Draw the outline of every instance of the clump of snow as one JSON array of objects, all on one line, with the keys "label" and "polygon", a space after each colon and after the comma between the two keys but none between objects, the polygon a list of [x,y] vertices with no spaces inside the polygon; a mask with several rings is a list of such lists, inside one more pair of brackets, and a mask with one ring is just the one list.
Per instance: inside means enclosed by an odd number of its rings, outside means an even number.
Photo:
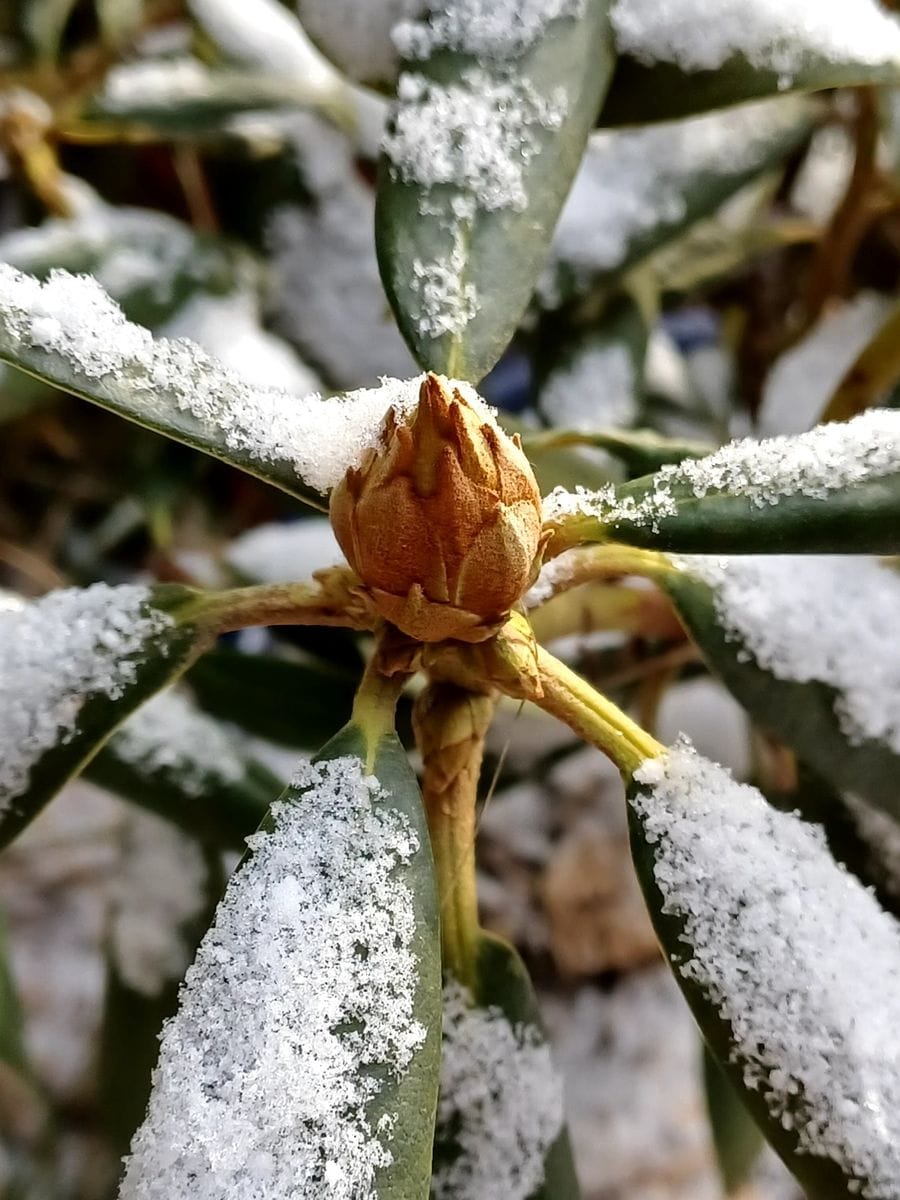
[{"label": "clump of snow", "polygon": [[626,344],[620,342],[589,345],[577,353],[571,361],[549,375],[541,392],[540,403],[542,410],[554,427],[587,432],[620,428],[634,423],[638,414],[637,382],[634,361]]},{"label": "clump of snow", "polygon": [[479,304],[478,292],[475,284],[463,278],[466,264],[461,224],[454,228],[452,247],[445,260],[425,262],[417,258],[412,263],[413,274],[410,283],[412,295],[418,304],[417,310],[410,305],[410,311],[422,332],[435,339],[447,334],[459,335],[478,312]]},{"label": "clump of snow", "polygon": [[542,565],[538,577],[522,599],[526,609],[536,608],[548,601],[572,582],[576,576],[579,559],[572,549],[549,560]]},{"label": "clump of snow", "polygon": [[374,241],[374,197],[371,189],[358,177],[347,146],[334,129],[303,113],[292,120],[291,138],[305,184],[317,195],[316,203],[310,206],[284,205],[275,208],[265,228],[271,276],[270,302],[277,330],[300,347],[305,356],[319,367],[327,379],[338,387],[357,387],[383,373],[393,376],[407,376],[417,368],[397,329],[380,278]]},{"label": "clump of snow", "polygon": [[881,65],[900,58],[900,26],[877,0],[857,0],[852,4],[824,4],[819,0],[757,0],[751,8],[740,0],[718,0],[713,11],[703,0],[615,0],[609,13],[619,51],[647,64],[659,61],[673,62],[686,71],[717,69],[735,55],[742,55],[753,67],[777,73],[788,87],[796,73],[816,58],[839,64]]},{"label": "clump of snow", "polygon": [[443,0],[429,0],[418,19],[399,22],[393,30],[393,40],[401,57],[407,60],[427,60],[435,51],[448,50],[470,55],[487,62],[511,58],[521,54],[544,36],[551,22],[563,19],[573,19],[583,15],[587,0],[457,0],[450,6]]},{"label": "clump of snow", "polygon": [[375,1171],[391,1163],[392,1113],[371,1126],[366,1110],[388,1081],[404,1076],[427,1031],[413,1018],[417,966],[411,943],[416,921],[411,891],[398,872],[418,849],[416,836],[403,816],[385,805],[386,794],[353,757],[302,766],[293,782],[303,795],[273,806],[273,827],[248,839],[251,856],[233,878],[184,984],[179,1012],[165,1028],[147,1119],[135,1138],[120,1194],[123,1200],[161,1200],[189,1194],[201,1200],[251,1200],[262,1195],[339,1200],[375,1200]]},{"label": "clump of snow", "polygon": [[335,537],[330,521],[325,517],[313,517],[289,523],[269,523],[250,530],[233,541],[225,553],[225,561],[247,578],[262,583],[275,583],[309,579],[315,571],[342,563],[344,557]]},{"label": "clump of snow", "polygon": [[189,963],[192,948],[184,932],[201,915],[206,899],[207,868],[199,845],[179,829],[152,813],[136,812],[131,813],[123,831],[122,854],[111,890],[111,949],[120,977],[130,988],[148,996],[157,996],[169,982],[180,980]]},{"label": "clump of snow", "polygon": [[189,338],[248,383],[263,386],[270,386],[301,393],[310,392],[321,385],[316,376],[299,358],[288,344],[262,327],[259,317],[257,296],[252,288],[245,287],[223,296],[198,293],[186,302],[159,332],[169,338]]},{"label": "clump of snow", "polygon": [[767,379],[758,418],[758,429],[764,435],[799,433],[807,429],[819,419],[832,394],[857,357],[878,331],[890,307],[889,299],[873,292],[863,292],[848,303],[827,313],[809,334],[776,361]]},{"label": "clump of snow", "polygon": [[481,1200],[491,1194],[511,1200],[528,1200],[543,1182],[545,1157],[561,1131],[563,1119],[562,1085],[552,1063],[549,1047],[536,1026],[512,1026],[500,1008],[476,1008],[468,991],[451,978],[445,987],[441,1087],[438,1108],[438,1137],[445,1136],[460,1149],[456,1159],[435,1171],[432,1187],[435,1200]]},{"label": "clump of snow", "polygon": [[171,616],[150,606],[150,590],[140,585],[110,586],[99,582],[86,589],[61,589],[22,607],[0,612],[0,811],[27,789],[31,770],[46,752],[75,735],[80,710],[89,699],[103,695],[117,700],[137,677],[137,657],[152,647],[154,653],[167,652],[162,634],[173,625]]},{"label": "clump of snow", "polygon": [[723,559],[683,555],[676,563],[714,588],[716,614],[728,637],[740,646],[740,653],[780,679],[799,682],[818,681],[836,690],[835,710],[845,734],[853,744],[870,739],[883,742],[900,754],[900,660],[886,650],[900,607],[900,574],[875,560],[857,556],[752,556]]},{"label": "clump of snow", "polygon": [[619,498],[612,484],[593,492],[580,487],[573,493],[557,487],[545,500],[545,521],[559,521],[572,516],[591,516],[606,524],[626,523],[657,528],[660,521],[678,514],[678,499],[674,489],[685,490],[691,497],[702,498],[712,493],[746,497],[755,507],[764,508],[794,494],[824,500],[830,492],[850,488],[900,471],[900,411],[871,410],[847,422],[822,425],[796,437],[780,436],[759,441],[750,437],[734,441],[709,456],[663,467],[655,474],[653,486],[640,501],[629,495]]},{"label": "clump of snow", "polygon": [[100,99],[103,109],[112,113],[159,105],[176,105],[206,99],[211,93],[213,84],[210,71],[195,58],[187,56],[170,58],[138,60],[115,65],[106,74]]},{"label": "clump of snow", "polygon": [[49,360],[62,359],[67,373],[91,393],[111,397],[135,418],[160,427],[189,433],[215,448],[222,446],[257,463],[285,465],[310,486],[323,493],[339,482],[348,467],[358,465],[366,450],[377,443],[384,414],[393,406],[402,416],[415,408],[422,377],[405,380],[383,379],[381,386],[324,399],[315,393],[300,398],[275,387],[253,387],[187,340],[154,339],[146,329],[128,321],[93,278],[54,271],[45,284],[0,263],[0,350],[18,359],[22,352],[45,351]]},{"label": "clump of snow", "polygon": [[[616,269],[625,259],[633,245],[660,226],[674,226],[687,219],[689,191],[701,181],[707,186],[715,180],[740,179],[764,164],[773,147],[802,126],[805,104],[792,97],[748,104],[694,118],[640,129],[593,134],[559,220],[550,256],[557,269],[563,263],[582,281],[597,273]],[[541,289],[552,300],[555,282],[546,276]]]},{"label": "clump of snow", "polygon": [[745,1086],[760,1093],[773,1119],[795,1135],[800,1153],[832,1160],[854,1181],[848,1189],[873,1200],[900,1192],[900,1044],[895,1011],[885,998],[895,996],[900,986],[900,928],[860,883],[831,859],[822,830],[770,807],[756,789],[736,783],[725,769],[701,757],[684,741],[660,758],[646,761],[634,775],[640,786],[632,801],[654,852],[653,878],[663,897],[664,912],[684,922],[684,949],[675,953],[674,969],[700,987],[732,1029],[732,1060],[742,1069]]},{"label": "clump of snow", "polygon": [[296,0],[301,22],[309,34],[325,51],[334,62],[352,78],[364,83],[386,83],[396,78],[398,67],[398,55],[392,39],[393,28],[420,7],[419,0],[367,0],[363,5],[357,0]]},{"label": "clump of snow", "polygon": [[167,690],[148,700],[128,719],[114,736],[112,746],[116,756],[143,772],[171,774],[187,795],[202,795],[212,784],[223,785],[235,784],[245,776],[245,764],[233,748],[233,740],[221,724],[198,710],[183,692]]}]

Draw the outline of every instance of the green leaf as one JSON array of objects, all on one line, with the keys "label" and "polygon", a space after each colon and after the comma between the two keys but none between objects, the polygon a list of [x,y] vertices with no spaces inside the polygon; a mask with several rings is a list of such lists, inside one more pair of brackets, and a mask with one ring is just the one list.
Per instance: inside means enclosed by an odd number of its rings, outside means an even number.
[{"label": "green leaf", "polygon": [[[187,1194],[198,1178],[223,1180],[218,1137],[227,1142],[229,1179],[246,1179],[264,1147],[274,1176],[290,1191],[302,1160],[314,1189],[326,1170],[344,1175],[347,1194],[370,1194],[367,1173],[381,1150],[390,1151],[390,1163],[376,1166],[371,1194],[382,1200],[424,1200],[428,1196],[440,1055],[439,920],[430,845],[418,786],[403,748],[377,719],[374,727],[350,724],[330,742],[280,798],[233,878],[180,996],[180,1009],[165,1030],[146,1123],[137,1136],[124,1187],[149,1178],[172,1194]],[[230,1085],[222,1086],[221,1056],[228,1056]],[[219,1088],[216,1116],[209,1113],[208,1092]],[[333,1084],[323,1092],[319,1072]],[[261,1054],[269,1069],[259,1071]]]},{"label": "green leaf", "polygon": [[[538,1005],[528,974],[516,951],[501,939],[482,933],[473,978],[461,995],[453,980],[448,979],[445,1014],[444,1080],[462,1076],[464,1107],[456,1109],[451,1091],[442,1093],[441,1108],[448,1111],[448,1119],[439,1121],[435,1142],[435,1174],[444,1176],[440,1193],[447,1198],[457,1195],[452,1180],[460,1181],[459,1196],[473,1194],[471,1180],[480,1181],[491,1159],[491,1119],[503,1125],[499,1135],[506,1153],[519,1106],[526,1106],[532,1129],[539,1113],[550,1116],[550,1108],[559,1100],[559,1116],[562,1120],[561,1091],[554,1097],[554,1088],[559,1086],[547,1064],[539,1061],[546,1052],[546,1038]],[[550,1143],[544,1154],[542,1172],[540,1160],[509,1164],[525,1179],[535,1176],[538,1181],[527,1200],[577,1200],[580,1194],[564,1122],[555,1134],[549,1123],[543,1131]],[[540,1153],[540,1146],[530,1145],[528,1139],[520,1136],[518,1148],[523,1155]],[[490,1061],[488,1043],[504,1049],[503,1062]],[[491,1096],[490,1104],[471,1106],[471,1097],[483,1092]],[[471,1073],[482,1068],[488,1078],[472,1082]],[[468,1051],[467,1036],[478,1035],[475,1051]],[[488,1053],[486,1061],[470,1060],[467,1055]],[[478,1161],[478,1148],[484,1147],[485,1162]],[[472,1124],[472,1116],[483,1121],[483,1128]],[[536,1085],[542,1089],[538,1096],[529,1093]],[[494,1032],[488,1037],[485,1021]]]},{"label": "green leaf", "polygon": [[[658,580],[673,601],[682,620],[709,665],[761,728],[773,733],[835,787],[860,794],[900,819],[900,756],[887,740],[864,735],[847,718],[848,704],[866,714],[870,703],[876,715],[890,698],[879,693],[880,656],[890,654],[889,631],[885,629],[883,652],[878,647],[879,609],[866,610],[867,596],[886,589],[880,605],[890,611],[893,576],[888,568],[882,568],[883,580],[871,575],[872,565],[861,560],[859,565],[839,559],[819,565],[814,559],[736,559],[722,571],[721,579],[739,582],[750,569],[756,581],[746,583],[747,604],[765,612],[770,638],[776,630],[790,631],[780,639],[789,643],[789,654],[810,661],[800,680],[787,677],[791,664],[774,669],[762,666],[735,626],[741,622],[740,603],[716,597],[721,584],[705,582],[711,566],[698,559],[684,564],[684,569],[662,573]],[[815,672],[827,673],[848,647],[871,679],[871,695],[849,693],[815,677]],[[833,613],[826,627],[820,614],[823,601]],[[877,640],[863,642],[859,632],[871,628]],[[785,600],[785,585],[792,591]],[[900,605],[900,581],[896,588]]]},{"label": "green leaf", "polygon": [[215,649],[201,657],[188,672],[187,679],[201,707],[214,716],[237,724],[249,732],[282,745],[312,751],[324,742],[331,731],[350,717],[357,679],[353,675],[312,663],[301,663],[266,655],[244,654],[230,649]]},{"label": "green leaf", "polygon": [[523,49],[510,35],[510,44],[493,58],[466,52],[466,30],[455,41],[428,30],[424,37],[431,48],[427,58],[407,61],[382,158],[376,214],[376,236],[382,277],[401,330],[418,361],[426,368],[477,382],[496,363],[518,325],[537,282],[553,230],[610,76],[613,62],[606,0],[592,0],[578,17],[559,17]]},{"label": "green leaf", "polygon": [[597,447],[621,462],[630,476],[642,476],[663,466],[681,463],[687,458],[702,458],[713,451],[713,447],[702,443],[683,441],[662,436],[651,429],[615,430],[584,432],[562,429],[523,435],[523,447],[529,456],[540,456],[551,450],[582,446]]},{"label": "green leaf", "polygon": [[84,773],[92,782],[176,823],[189,833],[208,842],[243,850],[245,838],[257,828],[271,803],[283,789],[284,781],[240,750],[233,736],[216,721],[197,710],[184,694],[169,692],[158,694],[134,713],[89,763]]},{"label": "green leaf", "polygon": [[751,1116],[731,1081],[705,1043],[703,1047],[703,1073],[706,1101],[715,1152],[726,1197],[734,1196],[747,1183],[764,1145],[764,1139],[756,1123]]},{"label": "green leaf", "polygon": [[800,436],[734,442],[706,458],[664,468],[655,475],[594,493],[550,496],[546,514],[559,545],[614,540],[641,547],[692,553],[859,553],[890,554],[900,552],[900,462],[897,455],[900,415],[887,410],[874,410],[848,423],[822,426]]},{"label": "green leaf", "polygon": [[12,691],[4,702],[9,722],[4,731],[0,846],[12,840],[71,777],[80,771],[121,722],[141,703],[178,676],[208,640],[209,631],[191,621],[197,593],[173,584],[152,588],[98,586],[60,591],[0,616],[0,678]]},{"label": "green leaf", "polygon": [[95,0],[97,18],[104,44],[114,50],[119,49],[133,37],[139,30],[144,17],[144,7],[143,0]]},{"label": "green leaf", "polygon": [[57,59],[64,30],[75,7],[77,0],[30,0],[29,4],[23,5],[21,18],[23,31],[32,45],[37,56],[50,63]]},{"label": "green leaf", "polygon": [[900,972],[900,949],[895,925],[861,884],[833,861],[820,833],[792,814],[774,811],[755,789],[735,783],[728,772],[682,745],[643,765],[628,788],[630,838],[638,876],[660,942],[708,1045],[765,1135],[810,1196],[823,1200],[846,1200],[854,1194],[893,1195],[898,1169],[894,1066],[895,1035],[883,1005]]},{"label": "green leaf", "polygon": [[0,361],[250,473],[315,506],[325,507],[321,497],[374,440],[390,405],[409,406],[418,398],[419,380],[385,380],[382,386],[323,399],[317,393],[298,398],[279,388],[252,386],[187,340],[153,339],[146,329],[128,322],[95,281],[56,271],[45,284],[0,263]]},{"label": "green leaf", "polygon": [[550,265],[539,291],[545,303],[557,303],[619,277],[714,211],[749,182],[782,162],[811,131],[818,109],[814,102],[797,97],[774,100],[684,121],[666,123],[645,129],[594,133],[555,232]]},{"label": "green leaf", "polygon": [[782,95],[786,92],[812,92],[831,88],[881,83],[891,84],[900,81],[900,64],[891,61],[878,66],[848,61],[833,62],[809,57],[805,66],[790,75],[754,67],[743,56],[735,55],[718,69],[687,71],[670,62],[643,63],[625,54],[620,54],[613,77],[600,117],[603,126],[637,125],[691,116],[753,100]]}]

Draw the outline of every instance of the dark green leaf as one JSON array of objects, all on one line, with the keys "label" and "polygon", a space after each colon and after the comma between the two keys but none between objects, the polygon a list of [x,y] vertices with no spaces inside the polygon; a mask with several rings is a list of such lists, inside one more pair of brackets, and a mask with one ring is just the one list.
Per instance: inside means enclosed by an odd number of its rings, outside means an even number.
[{"label": "dark green leaf", "polygon": [[729,1197],[739,1192],[748,1179],[764,1145],[764,1140],[759,1128],[751,1116],[731,1081],[705,1043],[703,1047],[703,1074],[706,1100],[714,1146],[725,1193]]},{"label": "dark green leaf", "polygon": [[[103,647],[107,638],[113,646],[120,638],[122,618],[113,613],[107,628],[93,611],[84,619],[89,639],[80,633],[77,617],[73,616],[71,651],[81,669],[98,654],[116,684],[108,692],[102,684],[82,695],[68,728],[63,696],[50,695],[55,687],[50,664],[33,664],[35,690],[27,699],[34,711],[29,718],[35,728],[59,712],[58,740],[12,773],[14,780],[20,773],[26,781],[21,789],[15,781],[4,796],[5,805],[0,823],[0,846],[9,843],[74,774],[81,770],[118,726],[140,704],[176,678],[209,638],[206,630],[191,623],[196,593],[172,584],[153,588],[140,604],[140,616],[148,620],[148,633],[139,637],[139,648],[130,648],[122,659]],[[16,612],[3,618],[3,636],[16,639]],[[59,628],[54,626],[51,645],[59,644]],[[58,623],[60,618],[52,615],[47,620]],[[75,705],[77,694],[68,702]]]},{"label": "dark green leaf", "polygon": [[671,467],[593,497],[563,497],[551,507],[550,520],[560,544],[614,540],[641,547],[682,552],[747,554],[840,553],[892,554],[900,552],[900,476],[894,452],[900,430],[900,419],[892,412],[874,410],[852,422],[819,427],[798,437],[736,442],[703,459]]},{"label": "dark green leaf", "polygon": [[[491,1010],[504,1017],[519,1038],[527,1030],[528,1045],[539,1046],[547,1042],[537,1001],[525,967],[515,950],[497,937],[484,933],[481,937],[473,979],[469,981],[469,997],[476,1008]],[[574,1168],[567,1130],[564,1125],[547,1152],[544,1162],[544,1179],[538,1188],[529,1194],[528,1200],[578,1200],[580,1193]],[[455,1126],[439,1125],[435,1142],[435,1171],[455,1163],[463,1152],[455,1137]],[[548,1079],[547,1088],[553,1088],[553,1081]],[[507,1115],[498,1112],[498,1120]]]},{"label": "dark green leaf", "polygon": [[718,69],[687,72],[670,62],[642,63],[626,55],[620,55],[601,114],[600,123],[606,126],[632,125],[690,116],[756,99],[775,96],[788,91],[805,92],[870,83],[896,83],[900,77],[900,68],[892,61],[878,66],[848,62],[829,62],[809,59],[803,68],[786,77],[777,71],[756,69],[741,56],[735,56]]},{"label": "dark green leaf", "polygon": [[741,188],[782,162],[812,130],[818,106],[803,98],[787,98],[685,121],[671,122],[647,129],[606,132],[593,135],[556,231],[549,270],[540,287],[546,302],[555,304],[615,279],[710,215]]},{"label": "dark green leaf", "polygon": [[[375,230],[382,276],[401,331],[422,366],[475,382],[484,376],[501,356],[526,308],[544,261],[555,222],[581,158],[587,136],[607,85],[613,62],[606,0],[591,0],[580,17],[555,19],[535,44],[488,62],[452,49],[435,49],[427,60],[408,62],[382,160]],[[481,150],[465,149],[465,139],[481,121],[493,131],[479,130]]]},{"label": "dark green leaf", "polygon": [[[817,681],[800,682],[778,677],[759,665],[723,621],[717,609],[715,592],[707,583],[685,570],[664,573],[659,581],[674,602],[680,617],[711,668],[762,729],[773,732],[835,787],[860,794],[900,819],[900,758],[886,742],[849,736],[839,714],[841,697],[835,689]],[[813,644],[821,632],[813,625],[805,635]],[[838,606],[842,602],[838,592],[830,596]],[[886,639],[885,653],[891,652]],[[797,628],[795,612],[793,628]]]}]

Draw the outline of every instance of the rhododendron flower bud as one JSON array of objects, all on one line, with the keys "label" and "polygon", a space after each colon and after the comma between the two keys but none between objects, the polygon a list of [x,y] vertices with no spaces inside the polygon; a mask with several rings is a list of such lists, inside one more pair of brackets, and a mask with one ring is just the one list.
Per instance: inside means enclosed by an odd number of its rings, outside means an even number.
[{"label": "rhododendron flower bud", "polygon": [[403,422],[392,409],[387,415],[378,447],[368,452],[359,469],[350,469],[331,497],[331,517],[336,536],[351,565],[367,587],[378,612],[407,635],[425,643],[453,639],[474,642],[491,637],[534,578],[541,547],[541,498],[534,475],[517,437],[506,436],[475,396],[470,399],[433,374],[422,382],[418,408]]}]

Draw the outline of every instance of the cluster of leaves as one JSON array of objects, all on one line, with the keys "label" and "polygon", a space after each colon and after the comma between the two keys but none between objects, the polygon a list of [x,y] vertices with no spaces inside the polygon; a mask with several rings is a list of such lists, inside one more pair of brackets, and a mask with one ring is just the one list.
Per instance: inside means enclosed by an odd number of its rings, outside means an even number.
[{"label": "cluster of leaves", "polygon": [[[790,433],[892,401],[900,373],[892,292],[898,275],[894,64],[828,58],[805,46],[790,80],[736,52],[720,70],[691,71],[618,53],[606,2],[589,0],[548,24],[539,41],[498,64],[445,45],[406,66],[429,85],[451,87],[475,68],[500,90],[514,74],[534,80],[544,98],[566,92],[565,117],[540,128],[520,171],[524,203],[470,208],[458,243],[460,185],[418,180],[377,155],[386,102],[319,58],[290,9],[271,4],[36,1],[0,9],[8,49],[0,116],[10,228],[0,240],[0,260],[41,279],[57,268],[93,274],[135,323],[208,342],[252,388],[278,382],[294,393],[372,385],[379,371],[412,375],[416,367],[473,381],[521,427],[543,489],[604,488],[605,505],[554,516],[549,553],[582,555],[552,583],[531,615],[537,641],[596,630],[618,635],[591,678],[651,721],[665,685],[706,665],[743,705],[760,732],[757,784],[825,825],[834,855],[887,897],[864,837],[848,817],[845,792],[898,817],[898,754],[890,739],[849,731],[828,680],[791,678],[748,655],[724,617],[709,578],[669,554],[900,554],[900,471],[884,471],[812,494],[788,486],[766,503],[727,483],[698,494],[687,477],[670,484],[672,465],[701,460],[735,432]],[[28,787],[0,812],[0,841],[6,845],[76,773],[176,823],[207,849],[240,848],[280,789],[280,781],[247,752],[230,780],[127,754],[127,719],[152,695],[183,677],[208,719],[311,753],[349,718],[363,657],[355,635],[372,625],[335,586],[266,590],[270,577],[207,561],[227,591],[200,591],[180,534],[198,524],[220,541],[265,516],[294,517],[321,497],[290,461],[235,449],[213,419],[186,418],[183,403],[135,366],[97,378],[74,357],[22,338],[13,311],[0,305],[2,464],[0,559],[16,592],[148,572],[156,581],[147,604],[171,619],[136,655],[126,688],[85,702],[69,735],[31,764]],[[174,1003],[175,984],[150,1002],[117,977],[112,963],[104,1082],[109,1140],[123,1151],[143,1113],[158,1025]],[[389,1199],[427,1193],[438,1060],[431,1043],[413,1079],[389,1085],[379,1102],[418,1113],[373,1194]],[[537,1029],[539,1019],[528,979],[512,950],[478,932],[465,979],[475,1002]],[[419,811],[416,787],[392,730],[375,740],[361,708],[323,761],[353,751],[383,769],[398,811]],[[845,1196],[868,1182],[808,1155],[751,1094],[754,1118],[812,1195]],[[774,371],[850,310],[866,317],[851,346],[827,339],[807,395],[786,396]],[[729,1190],[739,1189],[751,1164],[747,1113],[729,1092],[714,1123]],[[666,953],[678,964],[684,929],[665,915],[649,864],[657,853],[633,807],[635,852]],[[31,1127],[9,1195],[42,1195],[53,1129],[49,1118]],[[709,997],[687,989],[701,1028],[741,1089],[729,1027]],[[578,1194],[563,1134],[548,1149],[543,1183],[529,1194],[553,1200]],[[582,254],[583,211],[563,210],[574,179],[597,226],[615,230],[614,249]],[[460,295],[478,302],[423,322],[423,263],[440,266],[440,306]],[[273,622],[264,653],[247,653],[218,639],[229,630]],[[422,951],[421,1014],[434,1013],[439,985],[434,944]],[[20,1037],[10,1032],[0,1050],[10,1071],[35,1088]],[[673,512],[644,523],[627,516],[664,487],[675,497]],[[343,56],[306,0],[307,27],[342,69]],[[80,414],[72,395],[143,427],[124,435],[108,413]],[[427,855],[414,860],[417,894],[434,888]],[[209,366],[209,391],[226,398],[234,380]],[[319,560],[282,566],[287,581],[329,564]],[[654,604],[626,580],[643,573],[655,582]],[[808,202],[810,188],[836,191],[829,211]],[[377,257],[397,328],[387,320],[374,265]],[[399,735],[409,744],[409,703],[400,698]],[[397,63],[383,78],[361,80],[393,93]],[[143,1044],[117,1055],[117,1029]],[[770,107],[749,111],[729,107],[762,98]],[[628,781],[641,758],[619,762]],[[302,622],[350,629],[305,631]],[[844,171],[828,146],[845,147]],[[436,1162],[460,1152],[440,1144]],[[210,874],[210,904],[222,882]]]}]

